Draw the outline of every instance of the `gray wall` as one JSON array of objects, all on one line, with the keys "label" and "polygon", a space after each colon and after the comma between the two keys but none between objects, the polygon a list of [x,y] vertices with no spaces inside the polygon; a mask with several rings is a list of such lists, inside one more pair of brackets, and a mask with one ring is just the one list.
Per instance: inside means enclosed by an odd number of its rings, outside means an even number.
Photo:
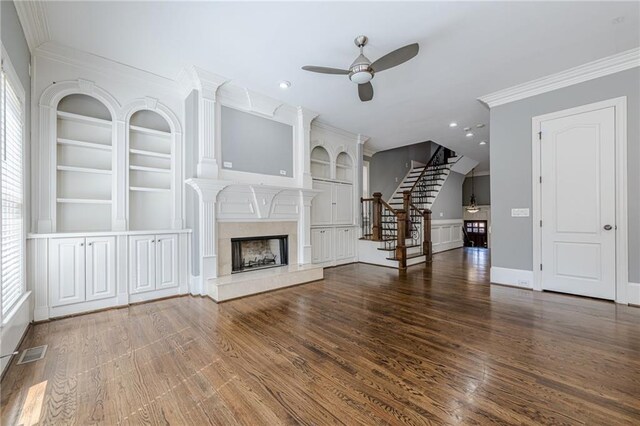
[{"label": "gray wall", "polygon": [[0,1],[0,39],[19,78],[25,91],[26,114],[25,117],[26,131],[25,138],[26,143],[25,150],[25,162],[26,166],[25,175],[25,188],[27,188],[25,195],[26,204],[25,209],[25,226],[28,231],[31,227],[30,200],[31,202],[30,189],[30,131],[31,79],[29,75],[30,53],[27,42],[14,5],[13,1]]},{"label": "gray wall", "polygon": [[425,163],[430,159],[431,155],[437,147],[437,144],[429,141],[388,150],[375,153],[371,158],[370,165],[370,189],[372,194],[375,192],[381,192],[384,200],[388,200],[396,189],[411,167],[411,160]]},{"label": "gray wall", "polygon": [[[293,177],[293,127],[288,125],[223,106],[221,110],[221,123],[222,165],[224,169],[224,162],[231,162],[233,170],[271,175]],[[279,171],[285,170],[285,176]]]},{"label": "gray wall", "polygon": [[600,101],[623,96],[627,96],[628,122],[627,134],[628,142],[628,175],[629,269],[629,281],[640,283],[640,203],[640,125],[640,67],[493,108],[490,115],[492,220],[492,266],[526,270],[532,270],[532,218],[512,218],[509,210],[514,207],[532,207],[532,170],[531,135],[532,117]]},{"label": "gray wall", "polygon": [[437,196],[431,208],[432,214],[432,220],[457,219],[462,219],[463,215],[463,208],[461,205],[460,201],[462,197],[462,187],[465,176],[455,172],[451,172]]},{"label": "gray wall", "polygon": [[[490,175],[474,177],[475,182],[474,182],[476,201],[478,205],[491,205],[490,186]],[[472,179],[468,177],[464,179],[462,195],[462,206],[468,206],[472,192]]]}]

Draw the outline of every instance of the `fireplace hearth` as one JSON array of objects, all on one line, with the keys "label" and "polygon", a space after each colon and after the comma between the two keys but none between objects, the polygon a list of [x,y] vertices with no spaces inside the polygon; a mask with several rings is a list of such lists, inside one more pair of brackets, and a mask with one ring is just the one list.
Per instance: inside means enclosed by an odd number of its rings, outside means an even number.
[{"label": "fireplace hearth", "polygon": [[288,237],[285,235],[277,236],[263,236],[236,238],[231,238],[232,260],[232,273],[237,273],[269,268],[284,266],[288,264]]}]

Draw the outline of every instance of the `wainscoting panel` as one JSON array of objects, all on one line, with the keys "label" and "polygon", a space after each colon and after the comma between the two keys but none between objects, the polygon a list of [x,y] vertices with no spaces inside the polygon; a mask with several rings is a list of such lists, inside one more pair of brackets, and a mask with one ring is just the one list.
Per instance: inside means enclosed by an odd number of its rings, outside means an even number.
[{"label": "wainscoting panel", "polygon": [[432,244],[433,252],[436,253],[456,248],[462,247],[463,245],[462,231],[463,221],[462,219],[453,219],[449,220],[432,220]]}]

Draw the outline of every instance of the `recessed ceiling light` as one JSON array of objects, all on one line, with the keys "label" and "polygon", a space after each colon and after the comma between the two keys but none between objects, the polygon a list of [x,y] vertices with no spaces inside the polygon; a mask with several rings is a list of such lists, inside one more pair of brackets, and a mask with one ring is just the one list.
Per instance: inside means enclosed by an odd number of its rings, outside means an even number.
[{"label": "recessed ceiling light", "polygon": [[455,122],[451,122],[449,125],[450,128],[454,128],[457,127],[457,123]]},{"label": "recessed ceiling light", "polygon": [[279,87],[282,89],[287,89],[291,86],[291,82],[287,81],[282,81],[279,83]]},{"label": "recessed ceiling light", "polygon": [[482,141],[478,144],[481,145],[485,145],[488,143],[486,141]]},{"label": "recessed ceiling light", "polygon": [[466,133],[466,137],[472,137],[475,135],[471,132],[467,132],[469,133]]},{"label": "recessed ceiling light", "polygon": [[485,124],[479,123],[481,124],[477,124],[476,127],[477,128],[481,128],[485,127]]}]

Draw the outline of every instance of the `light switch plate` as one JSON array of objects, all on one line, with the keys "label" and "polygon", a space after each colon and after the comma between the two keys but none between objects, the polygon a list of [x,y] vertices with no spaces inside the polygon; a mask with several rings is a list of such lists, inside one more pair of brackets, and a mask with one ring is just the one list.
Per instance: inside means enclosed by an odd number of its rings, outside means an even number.
[{"label": "light switch plate", "polygon": [[529,217],[529,208],[512,208],[511,211],[511,216],[514,217]]},{"label": "light switch plate", "polygon": [[287,174],[286,170],[280,170],[280,175],[286,176]]},{"label": "light switch plate", "polygon": [[444,215],[443,211],[442,213],[441,211],[439,214],[440,217],[443,217]]},{"label": "light switch plate", "polygon": [[225,162],[227,161],[223,162],[223,166],[226,168],[232,168],[232,162]]}]

